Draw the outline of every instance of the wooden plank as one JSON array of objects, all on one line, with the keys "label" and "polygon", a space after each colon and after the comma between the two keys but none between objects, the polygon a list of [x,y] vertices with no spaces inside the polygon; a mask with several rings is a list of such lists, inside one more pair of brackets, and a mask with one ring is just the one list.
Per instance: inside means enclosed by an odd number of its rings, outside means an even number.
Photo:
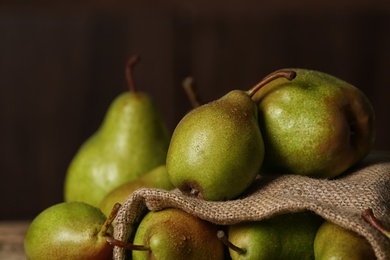
[{"label": "wooden plank", "polygon": [[29,226],[30,222],[20,221],[2,221],[0,224],[0,259],[15,260],[25,260],[26,258],[24,251],[23,243],[24,237]]}]

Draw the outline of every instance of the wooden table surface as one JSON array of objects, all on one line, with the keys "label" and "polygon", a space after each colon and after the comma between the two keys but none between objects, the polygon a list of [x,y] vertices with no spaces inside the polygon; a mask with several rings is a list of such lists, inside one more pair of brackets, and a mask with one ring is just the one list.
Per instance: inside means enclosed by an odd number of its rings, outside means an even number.
[{"label": "wooden table surface", "polygon": [[24,253],[23,242],[24,237],[30,222],[24,221],[0,221],[0,259],[9,260],[26,260],[26,257]]}]

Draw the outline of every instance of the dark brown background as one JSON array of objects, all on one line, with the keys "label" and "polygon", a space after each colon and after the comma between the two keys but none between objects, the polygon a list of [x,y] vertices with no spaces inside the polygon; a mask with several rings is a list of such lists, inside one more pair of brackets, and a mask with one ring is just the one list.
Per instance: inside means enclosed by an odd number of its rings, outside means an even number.
[{"label": "dark brown background", "polygon": [[0,171],[1,175],[0,200],[0,219],[29,219],[45,208],[62,200],[62,186],[67,166],[81,143],[97,129],[110,102],[127,87],[123,71],[128,56],[137,53],[143,58],[134,71],[138,88],[148,92],[155,98],[171,130],[190,107],[180,82],[188,75],[194,76],[202,100],[208,101],[219,97],[233,88],[248,89],[268,73],[284,67],[302,67],[320,70],[333,74],[361,88],[373,103],[377,117],[377,139],[375,149],[390,150],[389,86],[390,58],[390,8],[386,1],[324,1],[320,5],[308,0],[294,1],[230,1],[84,1],[82,5],[75,1],[34,1],[34,6],[25,1],[0,1]]}]

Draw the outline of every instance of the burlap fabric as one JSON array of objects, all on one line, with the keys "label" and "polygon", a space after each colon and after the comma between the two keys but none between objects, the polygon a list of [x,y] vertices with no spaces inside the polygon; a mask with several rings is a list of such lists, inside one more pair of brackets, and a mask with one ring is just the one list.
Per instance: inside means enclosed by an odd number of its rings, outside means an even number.
[{"label": "burlap fabric", "polygon": [[[257,221],[280,214],[308,210],[312,211],[324,218],[356,232],[365,237],[372,246],[378,259],[381,260],[390,259],[390,240],[368,224],[361,217],[361,212],[370,207],[378,219],[385,225],[390,227],[390,153],[376,152],[366,157],[364,161],[335,180],[316,179],[296,175],[260,176],[246,193],[238,199],[221,202],[206,201],[184,195],[176,190],[168,191],[146,188],[139,189],[129,196],[119,211],[115,221],[114,238],[124,241],[130,240],[140,220],[147,210],[159,210],[170,207],[178,208],[198,217],[216,224],[227,225],[245,221]],[[120,248],[114,247],[114,260],[126,259],[125,251]]]}]

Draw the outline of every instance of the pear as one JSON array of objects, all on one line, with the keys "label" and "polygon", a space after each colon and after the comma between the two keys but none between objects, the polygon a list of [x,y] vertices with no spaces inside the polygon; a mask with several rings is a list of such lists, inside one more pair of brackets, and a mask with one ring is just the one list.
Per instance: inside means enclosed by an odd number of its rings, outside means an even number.
[{"label": "pear", "polygon": [[107,260],[112,259],[112,253],[113,249],[112,245],[107,242],[107,237],[111,237],[113,232],[111,224],[118,210],[120,205],[116,204],[112,209],[110,216],[108,218],[97,208],[82,202],[63,202],[49,207],[36,216],[31,223],[24,238],[24,248],[27,259],[32,260],[47,260],[65,259],[70,260],[74,259],[81,260],[91,259],[100,260],[104,259]]},{"label": "pear", "polygon": [[316,260],[331,260],[335,259],[342,260],[372,260],[376,259],[375,254],[371,246],[365,238],[352,231],[342,227],[336,224],[329,221],[325,221],[320,227],[316,235],[314,242],[314,251]]},{"label": "pear", "polygon": [[167,170],[165,165],[161,165],[156,167],[144,175],[135,180],[131,181],[120,186],[116,188],[112,191],[103,199],[99,205],[99,207],[102,211],[106,215],[110,214],[112,207],[115,203],[123,204],[129,195],[130,195],[136,190],[140,188],[158,188],[166,190],[170,190],[174,188],[173,184],[170,181],[168,175]]},{"label": "pear", "polygon": [[364,158],[371,149],[375,139],[374,118],[374,113],[371,103],[361,90],[346,82],[336,77],[323,72],[305,69],[293,69],[296,73],[296,79],[289,81],[281,78],[268,83],[255,93],[253,99],[258,103],[259,113],[258,118],[264,141],[265,153],[263,168],[263,172],[283,172],[310,176],[320,178],[332,178],[339,175]]},{"label": "pear", "polygon": [[130,90],[118,96],[109,107],[102,124],[96,132],[82,144],[70,164],[65,178],[64,191],[65,201],[82,201],[97,207],[103,198],[110,192],[117,187],[140,177],[155,167],[165,163],[170,137],[164,121],[153,99],[146,93],[136,91],[132,75],[132,67],[138,59],[135,55],[129,59],[126,69],[126,74]]},{"label": "pear", "polygon": [[216,236],[217,230],[217,226],[209,222],[191,215],[188,213],[176,208],[167,208],[160,211],[151,211],[146,214],[141,221],[135,233],[133,244],[126,243],[110,238],[108,241],[114,245],[126,248],[132,250],[132,260],[149,259],[181,259],[192,260],[206,259],[211,260],[224,259],[224,245]]},{"label": "pear", "polygon": [[228,238],[224,235],[223,231],[219,231],[218,235],[229,248],[230,255],[233,260],[255,260],[282,259],[291,260],[295,259],[299,260],[310,259],[314,259],[313,243],[317,231],[323,220],[320,216],[310,212],[304,212],[300,213],[288,213],[276,216],[266,220],[250,222],[244,222],[232,225],[228,227]]},{"label": "pear", "polygon": [[[233,90],[217,100],[201,105],[188,112],[180,121],[174,130],[169,146],[166,163],[170,180],[182,192],[202,199],[215,201],[232,199],[240,194],[249,187],[259,172],[263,161],[264,153],[263,139],[258,125],[257,110],[256,104],[251,98],[257,89],[253,88],[249,91]],[[257,88],[277,77],[291,77],[293,73],[288,72],[267,77],[258,84]]]}]

